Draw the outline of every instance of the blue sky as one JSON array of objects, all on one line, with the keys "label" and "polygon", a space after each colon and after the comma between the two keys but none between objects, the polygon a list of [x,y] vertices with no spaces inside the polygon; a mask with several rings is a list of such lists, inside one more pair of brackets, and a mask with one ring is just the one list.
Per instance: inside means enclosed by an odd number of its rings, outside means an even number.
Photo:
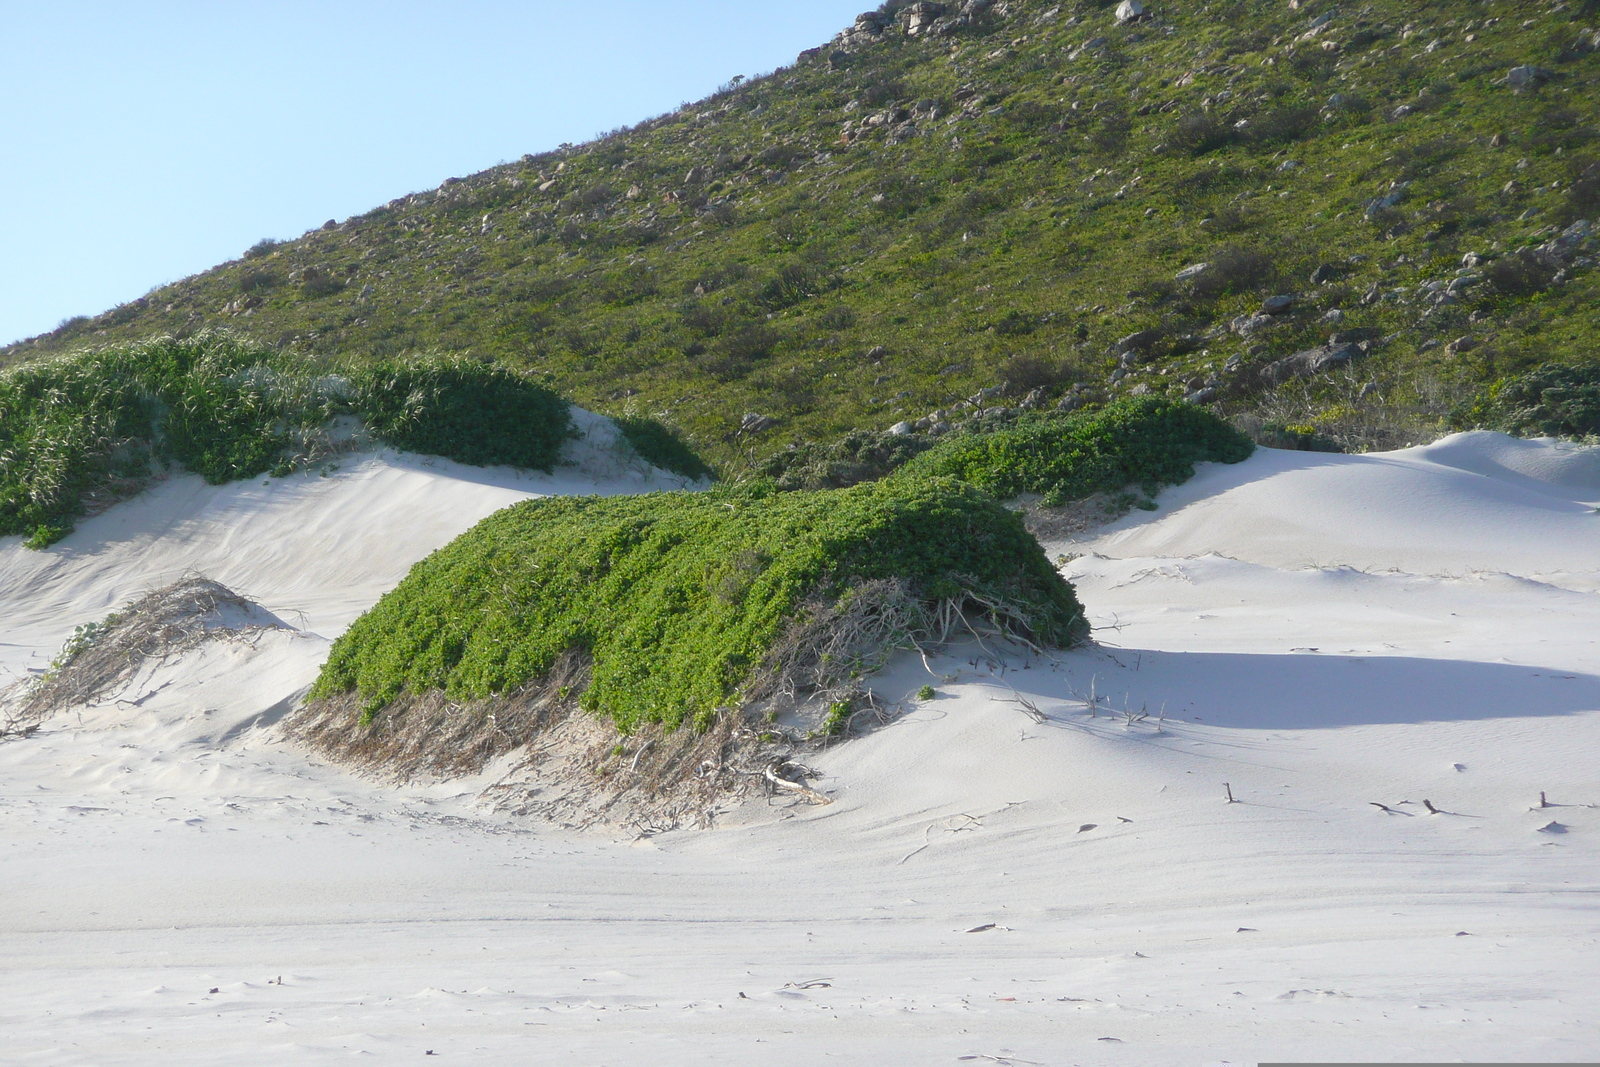
[{"label": "blue sky", "polygon": [[822,43],[872,0],[657,0],[378,2],[143,3],[0,0],[0,338],[0,344],[46,331],[71,314],[93,314],[232,257],[262,237],[286,238],[457,176],[648,117],[704,95],[735,74],[753,75],[793,61],[799,50]]}]

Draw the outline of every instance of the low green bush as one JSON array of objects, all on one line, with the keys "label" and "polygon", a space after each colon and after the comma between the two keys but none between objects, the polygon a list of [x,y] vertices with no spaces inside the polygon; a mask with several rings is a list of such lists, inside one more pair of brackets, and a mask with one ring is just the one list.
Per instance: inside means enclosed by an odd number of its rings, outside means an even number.
[{"label": "low green bush", "polygon": [[498,364],[463,357],[431,356],[401,362],[385,361],[354,374],[354,406],[374,435],[394,447],[482,466],[502,464],[550,472],[558,461],[563,443],[573,436],[568,403],[551,391]]},{"label": "low green bush", "polygon": [[1260,430],[1252,438],[1259,444],[1266,447],[1288,450],[1335,453],[1343,451],[1339,443],[1321,434],[1314,425],[1306,424],[1288,424],[1276,421],[1262,423]]},{"label": "low green bush", "polygon": [[657,420],[643,417],[625,416],[614,420],[630,445],[642,458],[661,469],[693,479],[709,479],[715,476],[713,470],[671,429]]},{"label": "low green bush", "polygon": [[563,656],[578,653],[591,661],[591,680],[580,703],[626,730],[648,723],[705,725],[738,695],[793,626],[833,610],[875,582],[900,579],[924,603],[971,598],[974,604],[1005,605],[1036,642],[1067,647],[1085,637],[1088,627],[1074,594],[1015,515],[983,491],[949,479],[896,479],[837,491],[780,493],[769,483],[713,490],[610,498],[555,498],[524,502],[495,514],[419,564],[336,642],[312,694],[314,699],[359,691],[370,719],[400,695],[442,690],[451,700],[470,700],[517,689],[549,673]]},{"label": "low green bush", "polygon": [[1030,416],[999,432],[955,435],[908,463],[898,477],[950,476],[967,481],[1003,499],[1028,492],[1041,493],[1047,506],[1056,506],[1100,492],[1116,492],[1133,483],[1152,493],[1163,486],[1183,483],[1194,474],[1194,463],[1205,461],[1236,463],[1248,458],[1255,446],[1250,439],[1201,407],[1180,402],[1144,396],[1116,401],[1099,410]]},{"label": "low green bush", "polygon": [[1576,364],[1550,361],[1525,374],[1498,382],[1468,411],[1458,414],[1456,424],[1489,426],[1524,436],[1551,436],[1582,437],[1600,434],[1600,363]]},{"label": "low green bush", "polygon": [[500,366],[459,359],[423,358],[405,366],[381,364],[343,377],[316,363],[218,331],[206,331],[184,339],[168,337],[81,351],[0,371],[0,535],[25,535],[31,547],[43,548],[68,533],[89,498],[115,498],[139,488],[157,466],[175,462],[217,484],[292,467],[296,448],[338,414],[356,414],[387,444],[476,464],[502,463],[550,471],[571,431],[567,403],[548,390]]},{"label": "low green bush", "polygon": [[932,446],[933,439],[926,436],[898,435],[889,432],[862,429],[852,431],[833,443],[805,443],[775,454],[756,466],[758,476],[774,479],[784,490],[841,488],[883,478]]}]

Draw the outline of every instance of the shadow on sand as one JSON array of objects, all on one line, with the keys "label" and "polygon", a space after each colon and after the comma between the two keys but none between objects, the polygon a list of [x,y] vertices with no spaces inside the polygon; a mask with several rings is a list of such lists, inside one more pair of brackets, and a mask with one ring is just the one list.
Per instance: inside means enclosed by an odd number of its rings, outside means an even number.
[{"label": "shadow on sand", "polygon": [[1093,675],[1097,692],[1119,713],[1126,701],[1149,708],[1152,719],[1164,702],[1168,717],[1232,727],[1298,729],[1561,715],[1600,710],[1600,677],[1542,667],[1401,657],[1359,657],[1302,653],[1284,655],[1171,652],[1116,648],[1094,654],[1095,664],[1067,661],[1072,674],[1061,696],[1084,696]]}]

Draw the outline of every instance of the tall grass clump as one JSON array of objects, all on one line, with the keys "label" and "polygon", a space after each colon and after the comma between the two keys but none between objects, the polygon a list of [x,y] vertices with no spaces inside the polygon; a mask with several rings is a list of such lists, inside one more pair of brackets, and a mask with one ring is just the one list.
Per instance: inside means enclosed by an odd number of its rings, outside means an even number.
[{"label": "tall grass clump", "polygon": [[1103,408],[1079,413],[1030,416],[999,432],[953,436],[905,465],[899,477],[945,476],[959,478],[1004,499],[1031,492],[1042,494],[1046,506],[1056,506],[1101,492],[1116,492],[1135,484],[1152,493],[1166,485],[1180,484],[1192,476],[1197,461],[1239,462],[1249,457],[1255,447],[1249,438],[1208,411],[1194,405],[1150,396],[1118,400]]},{"label": "tall grass clump", "polygon": [[568,404],[546,388],[500,366],[469,360],[426,356],[404,366],[381,364],[342,375],[323,364],[219,331],[205,331],[184,339],[168,337],[85,350],[0,371],[0,535],[24,535],[32,547],[45,547],[66,534],[87,509],[136,492],[159,470],[175,463],[216,484],[294,468],[329,421],[338,415],[358,415],[384,443],[476,464],[502,463],[550,471],[571,431]]},{"label": "tall grass clump", "polygon": [[181,341],[169,337],[87,351],[8,369],[0,375],[0,535],[23,534],[33,547],[44,547],[65,535],[90,502],[137,488],[159,462],[177,462],[216,483],[260,474],[276,465],[295,431],[321,426],[342,407],[336,388],[305,365],[222,333],[205,332]]},{"label": "tall grass clump", "polygon": [[[425,560],[336,642],[312,694],[314,701],[360,693],[364,724],[381,730],[389,703],[440,691],[451,701],[468,701],[536,686],[577,655],[589,664],[581,706],[628,731],[647,724],[708,726],[721,710],[773,689],[772,676],[792,668],[799,634],[820,621],[863,618],[859,601],[895,598],[904,623],[881,630],[879,646],[914,640],[918,605],[933,613],[953,606],[990,617],[1000,628],[1040,644],[1070,646],[1085,637],[1088,628],[1073,592],[1014,515],[981,490],[947,479],[898,479],[834,491],[784,493],[765,483],[694,493],[608,498],[557,498],[523,502],[492,516]],[[871,669],[862,662],[832,663],[833,672]]]}]

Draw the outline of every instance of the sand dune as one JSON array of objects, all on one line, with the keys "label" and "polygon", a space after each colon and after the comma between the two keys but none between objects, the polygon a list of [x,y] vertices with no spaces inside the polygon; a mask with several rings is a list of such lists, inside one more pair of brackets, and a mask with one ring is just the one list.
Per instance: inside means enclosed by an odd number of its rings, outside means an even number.
[{"label": "sand dune", "polygon": [[425,554],[494,509],[534,493],[639,491],[666,483],[602,468],[534,479],[391,454],[353,458],[329,476],[212,488],[182,477],[94,519],[48,554],[0,541],[0,663],[17,672],[46,663],[72,627],[192,568],[234,587],[296,627],[211,642],[176,662],[151,666],[111,700],[53,717],[34,738],[0,745],[0,1058],[16,1063],[282,1064],[440,1056],[473,1063],[887,1063],[1192,1064],[1280,1059],[1582,1060],[1600,1054],[1600,513],[1600,458],[1565,446],[1473,433],[1396,454],[1340,457],[1266,451],[1235,467],[1210,467],[1142,512],[1077,543],[1055,545],[1095,620],[1097,647],[1044,659],[970,646],[933,661],[937,700],[910,698],[930,677],[913,657],[873,683],[906,711],[894,724],[816,756],[829,807],[774,802],[726,813],[722,829],[619,840],[500,817],[475,805],[475,780],[390,788],[308,759],[273,728],[316,671],[331,638]]}]

